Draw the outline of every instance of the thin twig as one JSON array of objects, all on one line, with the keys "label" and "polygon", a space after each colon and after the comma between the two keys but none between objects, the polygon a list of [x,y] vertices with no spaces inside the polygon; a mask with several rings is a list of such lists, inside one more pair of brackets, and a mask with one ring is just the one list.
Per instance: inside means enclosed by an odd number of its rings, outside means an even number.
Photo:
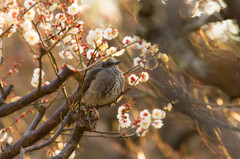
[{"label": "thin twig", "polygon": [[61,133],[68,120],[71,115],[71,112],[67,112],[69,113],[65,116],[64,120],[61,125],[56,132],[55,135],[48,140],[43,143],[38,145],[34,145],[29,147],[24,148],[24,153],[29,152],[40,149],[50,144],[54,141],[56,140],[56,139]]},{"label": "thin twig", "polygon": [[46,108],[42,105],[38,104],[35,106],[38,111],[38,114],[37,115],[28,129],[26,133],[27,134],[36,129],[37,126],[41,121],[46,111]]}]

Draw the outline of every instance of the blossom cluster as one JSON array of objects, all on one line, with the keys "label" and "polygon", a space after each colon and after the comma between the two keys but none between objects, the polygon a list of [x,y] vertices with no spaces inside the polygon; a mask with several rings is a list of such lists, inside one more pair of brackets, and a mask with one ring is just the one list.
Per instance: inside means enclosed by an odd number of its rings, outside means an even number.
[{"label": "blossom cluster", "polygon": [[[153,109],[151,114],[147,109],[145,109],[140,112],[139,116],[134,121],[132,127],[133,128],[136,130],[136,134],[139,136],[145,136],[151,126],[158,129],[162,127],[164,125],[162,119],[164,119],[166,116],[166,112],[163,110],[170,111],[172,110],[172,104],[170,103],[162,109],[164,109],[165,110],[159,109]],[[131,127],[131,120],[130,120],[128,112],[129,112],[131,108],[129,104],[126,103],[118,108],[118,112],[117,117],[119,122],[119,126],[122,128],[127,128]]]},{"label": "blossom cluster", "polygon": [[[169,59],[168,55],[164,53],[159,52],[158,45],[156,44],[152,44],[143,39],[138,38],[140,37],[134,36],[133,38],[129,37],[125,37],[123,40],[123,43],[127,44],[135,41],[134,45],[132,45],[132,47],[140,50],[141,52],[139,57],[135,57],[133,60],[133,63],[135,67],[140,65],[143,69],[153,70],[153,69],[157,68],[158,64],[158,59],[161,59],[164,63],[168,63]],[[149,75],[147,72],[143,72],[138,76],[134,74],[133,74],[128,77],[128,83],[131,85],[136,85],[140,82],[145,82],[149,79]]]},{"label": "blossom cluster", "polygon": [[[136,128],[136,132],[138,136],[145,136],[145,135],[148,131],[150,126],[153,126],[155,128],[160,128],[164,125],[163,124],[162,118],[163,120],[166,116],[166,112],[164,110],[158,109],[154,109],[152,112],[152,114],[146,109],[140,112],[140,116],[135,120],[133,124]],[[153,122],[152,120],[153,118]]]},{"label": "blossom cluster", "polygon": [[146,82],[149,78],[149,74],[146,72],[141,72],[140,77],[140,79],[137,75],[133,74],[128,77],[128,83],[131,85],[136,85],[140,82]]},{"label": "blossom cluster", "polygon": [[[34,71],[33,76],[31,81],[31,85],[36,88],[37,87],[38,87],[40,75],[40,68],[36,68]],[[44,75],[44,72],[42,71],[41,75],[42,85],[47,85],[50,83],[48,81],[44,82],[43,83],[44,79],[43,81],[44,77],[43,79]]]},{"label": "blossom cluster", "polygon": [[127,103],[123,105],[118,108],[118,113],[117,117],[119,122],[120,127],[125,128],[126,128],[130,127],[131,123],[131,121],[129,117],[129,114],[126,112],[129,112],[131,108],[129,104],[127,104]]},{"label": "blossom cluster", "polygon": [[[86,39],[88,44],[89,44],[90,49],[87,51],[86,56],[89,61],[92,57],[99,57],[111,54],[113,56],[120,56],[124,53],[125,49],[118,50],[117,47],[112,46],[110,47],[109,48],[108,41],[113,39],[117,37],[118,35],[118,29],[114,29],[110,27],[109,27],[105,29],[97,28],[94,30],[90,30]],[[104,53],[99,53],[98,51],[102,51]]]},{"label": "blossom cluster", "polygon": [[[79,61],[85,59],[90,62],[95,61],[102,56],[111,54],[111,56],[121,56],[125,52],[125,48],[130,47],[135,48],[141,51],[140,60],[138,58],[138,63],[144,66],[150,57],[154,57],[158,50],[158,46],[147,42],[147,41],[136,36],[125,36],[122,41],[122,45],[119,47],[113,46],[109,46],[109,40],[115,39],[118,35],[118,29],[110,27],[103,27],[89,30],[86,40],[82,38],[83,26],[84,22],[80,18],[88,7],[88,4],[83,1],[79,2],[75,0],[68,1],[67,3],[54,2],[50,1],[45,2],[32,0],[25,0],[23,5],[16,0],[6,0],[1,8],[0,15],[0,34],[4,33],[8,36],[11,36],[20,26],[20,32],[25,40],[30,46],[38,44],[44,45],[48,47],[47,45],[62,46],[62,50],[59,52],[59,56],[66,61],[66,60],[75,58]],[[163,61],[168,61],[166,55]],[[85,56],[87,58],[81,58],[81,56]],[[31,82],[36,82],[36,80]]]}]

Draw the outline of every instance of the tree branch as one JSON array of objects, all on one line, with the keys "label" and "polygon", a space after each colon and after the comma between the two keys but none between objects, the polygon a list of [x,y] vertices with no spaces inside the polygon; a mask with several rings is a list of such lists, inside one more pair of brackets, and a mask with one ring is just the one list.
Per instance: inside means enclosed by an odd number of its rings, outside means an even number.
[{"label": "tree branch", "polygon": [[9,95],[12,90],[14,86],[10,84],[10,86],[9,84],[5,90],[3,90],[1,83],[0,86],[2,89],[2,96],[0,98],[0,106],[4,104],[6,102],[4,102]]},{"label": "tree branch", "polygon": [[84,131],[86,131],[84,127],[81,127],[79,122],[75,122],[74,128],[71,136],[66,145],[63,149],[58,155],[51,158],[52,159],[67,159],[73,152],[77,147],[79,142],[81,139],[83,135]]},{"label": "tree branch", "polygon": [[[10,146],[3,150],[4,151],[0,154],[0,158],[9,159],[10,159],[19,154],[20,153],[20,149],[23,148],[31,146],[31,145],[40,140],[50,133],[61,121],[62,117],[65,117],[69,110],[68,104],[65,101],[64,103],[50,118],[35,130],[27,134],[26,134],[14,144],[11,146]],[[78,88],[76,88],[74,92],[69,99],[69,100],[72,104],[78,101],[79,95]],[[44,90],[45,89],[41,90],[44,91]]]},{"label": "tree branch", "polygon": [[59,77],[56,77],[49,85],[43,86],[41,88],[41,92],[39,93],[38,89],[33,90],[32,92],[18,100],[18,101],[7,104],[0,107],[0,117],[3,117],[8,115],[22,108],[27,106],[27,105],[44,96],[52,93],[58,89],[73,73],[74,72],[66,67],[65,67],[59,75]]},{"label": "tree branch", "polygon": [[37,126],[40,122],[42,119],[42,118],[44,115],[46,111],[46,109],[42,104],[41,106],[40,104],[36,106],[38,111],[38,114],[37,115],[30,126],[26,134],[31,132],[31,131],[35,130]]},{"label": "tree branch", "polygon": [[57,138],[61,133],[68,120],[71,115],[71,114],[70,110],[64,119],[63,123],[61,125],[56,132],[53,137],[52,137],[43,143],[38,145],[34,145],[26,148],[21,148],[24,150],[21,150],[21,154],[21,156],[24,156],[24,154],[22,154],[23,153],[29,152],[40,149],[50,144],[57,139]]}]

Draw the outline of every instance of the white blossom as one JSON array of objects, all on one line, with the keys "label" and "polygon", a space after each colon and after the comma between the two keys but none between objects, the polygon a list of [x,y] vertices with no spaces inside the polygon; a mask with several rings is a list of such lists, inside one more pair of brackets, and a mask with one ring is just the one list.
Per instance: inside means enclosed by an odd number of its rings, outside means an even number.
[{"label": "white blossom", "polygon": [[63,38],[63,42],[65,43],[69,42],[72,38],[72,37],[73,36],[69,35]]},{"label": "white blossom", "polygon": [[72,34],[77,34],[79,30],[78,28],[73,28],[68,32]]},{"label": "white blossom", "polygon": [[40,38],[39,40],[39,35],[38,34],[35,30],[31,29],[33,30],[26,31],[23,36],[24,36],[25,40],[31,45],[34,45],[39,42]]},{"label": "white blossom", "polygon": [[24,13],[24,19],[26,20],[30,20],[30,21],[34,20],[35,13],[34,9],[30,9],[25,15]]},{"label": "white blossom", "polygon": [[137,85],[139,83],[138,76],[137,76],[134,74],[133,74],[129,76],[128,78],[128,82],[130,85],[134,85],[132,84]]},{"label": "white blossom", "polygon": [[154,109],[152,112],[152,117],[155,119],[162,119],[166,117],[166,112],[160,109]]},{"label": "white blossom", "polygon": [[72,54],[70,51],[66,51],[62,50],[63,51],[59,52],[59,56],[63,59],[73,59],[73,55]]},{"label": "white blossom", "polygon": [[31,8],[29,7],[35,3],[33,0],[25,0],[24,3],[24,7],[25,5],[26,9]]},{"label": "white blossom", "polygon": [[145,47],[147,44],[146,40],[142,39],[137,43],[135,44],[137,48],[137,49],[141,49]]},{"label": "white blossom", "polygon": [[11,144],[13,142],[13,138],[12,137],[8,137],[7,142],[9,144]]},{"label": "white blossom", "polygon": [[134,39],[132,38],[133,37],[127,36],[123,38],[123,41],[122,39],[123,44],[127,45],[133,43],[134,41]]},{"label": "white blossom", "polygon": [[54,11],[60,6],[56,3],[53,3],[51,7],[50,5],[49,11],[53,12]]},{"label": "white blossom", "polygon": [[151,116],[151,115],[147,109],[144,109],[144,110],[140,112],[140,118],[142,119],[146,118],[150,118]]},{"label": "white blossom", "polygon": [[[91,58],[93,54],[94,53],[95,54],[94,57],[98,57],[98,52],[93,49],[91,49],[87,51],[87,59],[91,59]],[[94,51],[95,51],[96,52],[94,52]]]},{"label": "white blossom", "polygon": [[161,119],[156,119],[158,120],[154,120],[154,123],[153,121],[152,126],[156,128],[160,128],[164,125]]},{"label": "white blossom", "polygon": [[122,128],[127,128],[131,125],[131,121],[129,117],[129,114],[126,113],[120,117],[119,118],[119,123]]},{"label": "white blossom", "polygon": [[27,20],[26,20],[20,25],[24,31],[27,31],[32,29],[32,25],[31,21]]},{"label": "white blossom", "polygon": [[112,46],[110,48],[106,50],[106,54],[108,55],[113,53],[117,51],[117,48]]},{"label": "white blossom", "polygon": [[4,12],[0,12],[0,25],[4,25],[5,23],[5,16],[6,16]]},{"label": "white blossom", "polygon": [[141,59],[140,57],[136,57],[135,59],[134,57],[134,66],[136,66],[140,64],[142,60]]},{"label": "white blossom", "polygon": [[72,5],[68,7],[68,14],[73,15],[77,14],[80,10],[79,6],[75,3],[72,4]]},{"label": "white blossom", "polygon": [[121,56],[125,51],[125,49],[122,49],[112,55],[113,56]]},{"label": "white blossom", "polygon": [[102,40],[102,35],[100,30],[98,29],[94,30],[96,31],[92,30],[89,30],[89,33],[86,39],[87,39],[87,43],[93,46],[95,46],[95,43],[100,40]]},{"label": "white blossom", "polygon": [[167,111],[171,111],[172,109],[172,104],[170,103],[168,103],[167,106],[166,105],[163,109]]},{"label": "white blossom", "polygon": [[144,129],[148,129],[151,123],[151,118],[150,117],[146,117],[142,119],[140,123],[140,127]]},{"label": "white blossom", "polygon": [[140,77],[139,81],[142,82],[146,82],[149,78],[149,74],[146,72],[142,72],[140,76]]},{"label": "white blossom", "polygon": [[103,37],[108,40],[111,40],[117,37],[118,35],[118,30],[117,29],[107,28],[103,31]]}]

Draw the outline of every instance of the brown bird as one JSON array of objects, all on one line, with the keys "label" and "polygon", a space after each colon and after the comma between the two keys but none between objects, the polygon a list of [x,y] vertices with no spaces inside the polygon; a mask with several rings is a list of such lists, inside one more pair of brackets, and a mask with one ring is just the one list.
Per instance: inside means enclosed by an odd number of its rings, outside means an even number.
[{"label": "brown bird", "polygon": [[112,57],[111,56],[108,60],[101,62],[97,65],[91,70],[87,73],[86,79],[84,82],[83,94],[82,103],[83,103],[90,106],[104,105],[109,103],[114,102],[124,89],[125,81],[124,77],[122,73],[119,69],[117,65],[121,62],[119,61],[115,61],[117,60]]}]

